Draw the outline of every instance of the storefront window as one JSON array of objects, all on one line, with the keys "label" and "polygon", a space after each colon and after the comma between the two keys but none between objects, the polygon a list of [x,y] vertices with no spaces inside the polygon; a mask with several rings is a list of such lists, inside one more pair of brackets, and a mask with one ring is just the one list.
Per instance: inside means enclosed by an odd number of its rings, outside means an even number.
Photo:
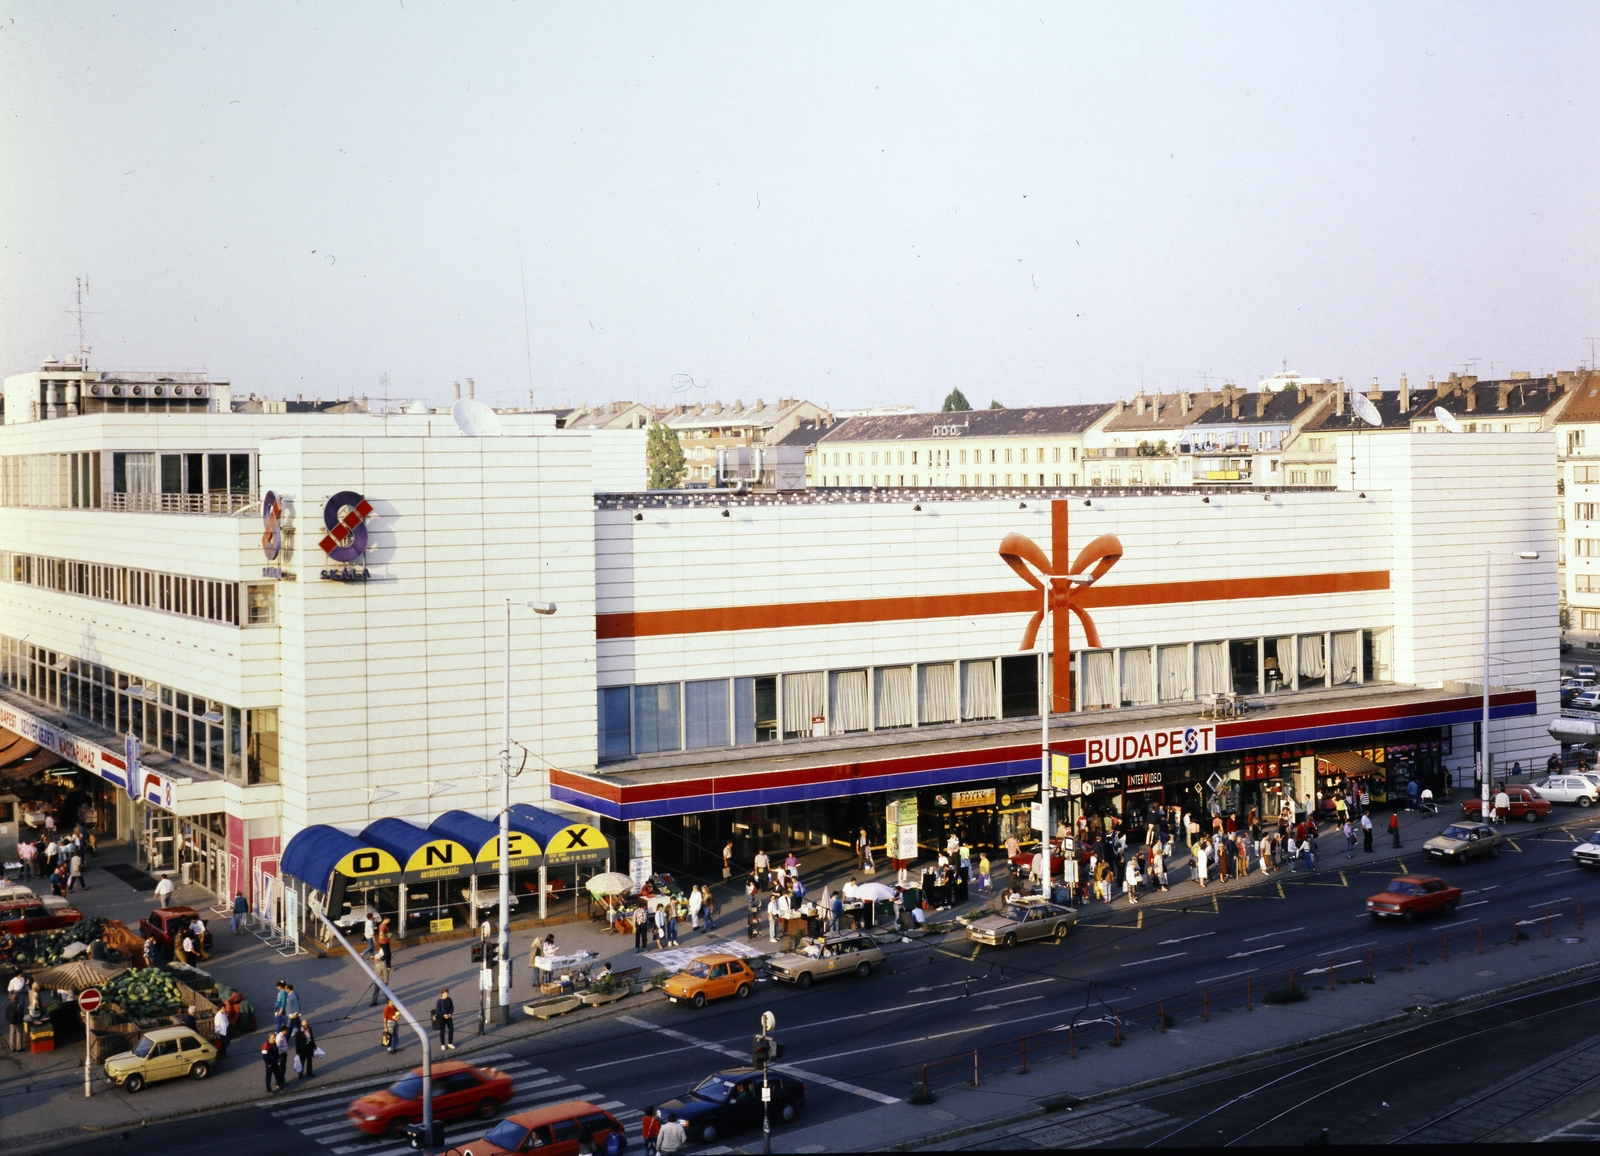
[{"label": "storefront window", "polygon": [[258,709],[249,712],[248,783],[253,784],[279,782],[278,718],[276,709]]}]

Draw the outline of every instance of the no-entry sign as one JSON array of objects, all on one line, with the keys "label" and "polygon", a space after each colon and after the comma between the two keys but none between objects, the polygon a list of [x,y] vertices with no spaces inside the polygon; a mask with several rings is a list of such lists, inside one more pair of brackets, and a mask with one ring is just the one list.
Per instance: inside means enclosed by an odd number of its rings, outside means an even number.
[{"label": "no-entry sign", "polygon": [[90,987],[80,992],[77,1000],[80,1010],[86,1014],[95,1012],[102,1003],[102,994],[99,989]]}]

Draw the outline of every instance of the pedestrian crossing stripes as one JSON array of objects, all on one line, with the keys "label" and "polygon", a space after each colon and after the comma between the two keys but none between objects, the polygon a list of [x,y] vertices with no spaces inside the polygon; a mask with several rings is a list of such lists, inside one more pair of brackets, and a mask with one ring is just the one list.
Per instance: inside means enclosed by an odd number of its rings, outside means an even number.
[{"label": "pedestrian crossing stripes", "polygon": [[[398,1156],[414,1151],[402,1138],[370,1136],[356,1129],[347,1116],[348,1105],[365,1093],[393,1084],[399,1075],[392,1074],[340,1088],[340,1092],[303,1095],[270,1110],[270,1115],[322,1147],[331,1156]],[[496,1053],[473,1057],[476,1064],[493,1066],[513,1077],[513,1098],[500,1108],[499,1117],[564,1100],[589,1098],[587,1087],[524,1060],[513,1059],[511,1053]],[[468,1117],[445,1122],[446,1141],[452,1144],[473,1140],[493,1126],[492,1121]],[[598,1103],[635,1133],[643,1111],[627,1108],[622,1101],[609,1099]]]}]

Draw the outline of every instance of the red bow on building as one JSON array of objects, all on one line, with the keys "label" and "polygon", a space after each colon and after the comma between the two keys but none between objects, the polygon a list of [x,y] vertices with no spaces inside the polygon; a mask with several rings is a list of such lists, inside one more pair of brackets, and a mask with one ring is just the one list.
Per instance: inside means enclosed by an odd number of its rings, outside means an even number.
[{"label": "red bow on building", "polygon": [[[1089,584],[1065,581],[1066,576],[1088,573],[1091,582],[1099,580],[1121,558],[1123,550],[1118,537],[1108,534],[1097,537],[1080,552],[1069,568],[1060,570],[1037,544],[1022,534],[1013,532],[1006,535],[1000,544],[999,554],[1020,577],[1036,590],[1044,591],[1044,581],[1039,574],[1050,577],[1049,607],[1052,611],[1071,610],[1083,625],[1089,646],[1098,649],[1102,646],[1095,624],[1088,613],[1077,601],[1082,588]],[[1020,649],[1024,651],[1033,649],[1043,618],[1043,607],[1034,611],[1026,629]]]}]

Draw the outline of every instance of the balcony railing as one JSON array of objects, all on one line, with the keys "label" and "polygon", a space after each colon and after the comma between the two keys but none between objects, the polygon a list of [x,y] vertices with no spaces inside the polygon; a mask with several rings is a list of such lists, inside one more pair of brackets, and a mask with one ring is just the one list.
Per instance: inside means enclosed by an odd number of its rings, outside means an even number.
[{"label": "balcony railing", "polygon": [[104,494],[104,508],[121,512],[149,512],[191,514],[229,515],[239,513],[258,501],[253,495],[218,492],[201,494],[181,493],[113,493]]}]

